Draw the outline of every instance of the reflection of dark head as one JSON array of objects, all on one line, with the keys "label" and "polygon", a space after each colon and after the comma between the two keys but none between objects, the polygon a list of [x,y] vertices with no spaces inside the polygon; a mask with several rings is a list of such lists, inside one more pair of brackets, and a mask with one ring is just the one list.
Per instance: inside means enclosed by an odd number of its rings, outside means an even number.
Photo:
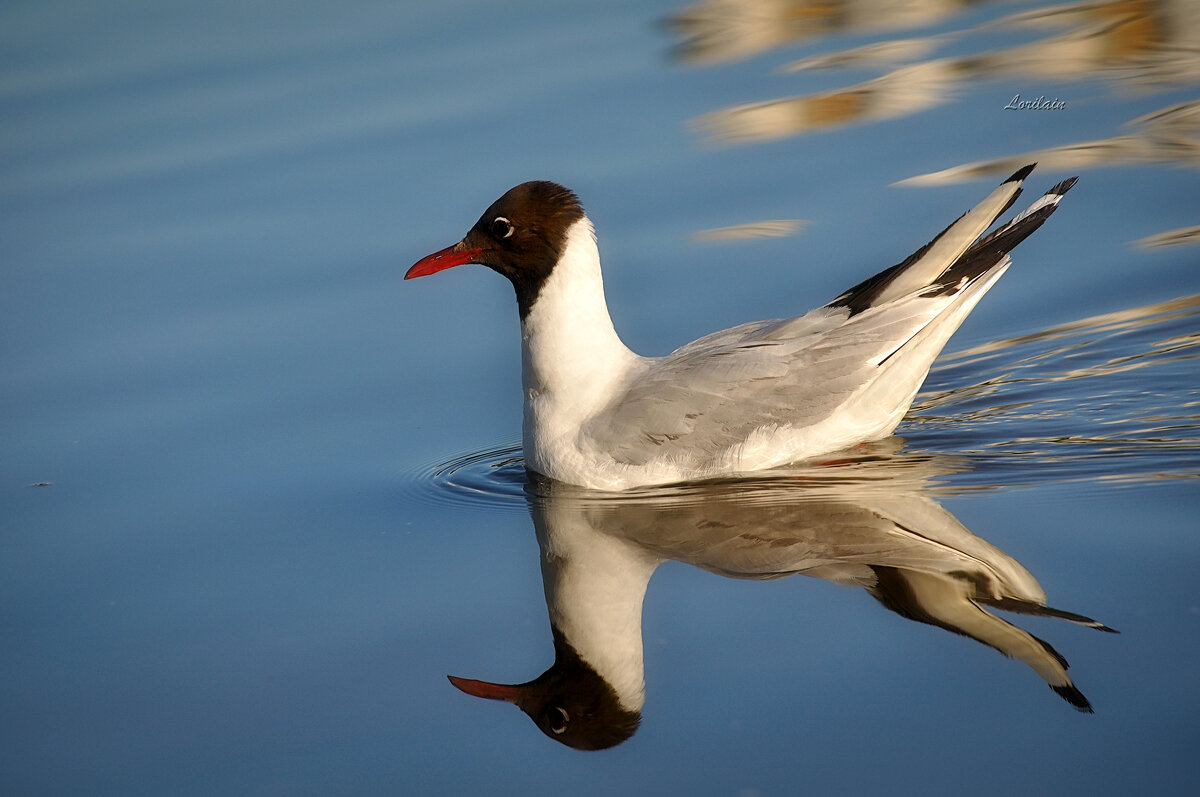
[{"label": "reflection of dark head", "polygon": [[554,665],[535,680],[516,685],[495,684],[450,676],[450,681],[459,689],[474,696],[509,701],[523,710],[547,736],[570,747],[582,750],[597,750],[616,746],[634,735],[640,722],[640,713],[623,707],[616,692],[590,665],[586,663],[555,629],[554,638],[556,655]]}]

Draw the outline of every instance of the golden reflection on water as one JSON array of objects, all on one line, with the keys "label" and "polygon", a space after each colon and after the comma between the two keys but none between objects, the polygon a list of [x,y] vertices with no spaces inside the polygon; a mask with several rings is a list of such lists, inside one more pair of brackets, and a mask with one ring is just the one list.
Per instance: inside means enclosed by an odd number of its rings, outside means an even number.
[{"label": "golden reflection on water", "polygon": [[784,237],[795,233],[807,225],[807,221],[799,219],[775,219],[720,227],[697,231],[691,237],[698,242],[710,243],[746,239]]},{"label": "golden reflection on water", "polygon": [[[940,357],[937,367],[944,367],[970,361],[978,362],[981,356],[1009,349],[1022,344],[1057,341],[1086,333],[1094,337],[1139,329],[1191,317],[1200,313],[1200,294],[1093,316],[1055,326],[1033,333],[996,340]],[[1165,351],[1160,343],[1125,358],[1145,363]],[[1200,343],[1200,332],[1186,336],[1188,346]],[[1076,376],[1093,376],[1095,372],[1081,371]],[[1038,357],[1049,356],[1054,350],[1043,351]]]},{"label": "golden reflection on water", "polygon": [[[792,60],[777,67],[781,72],[841,68],[889,69],[873,79],[825,91],[730,106],[705,113],[692,124],[711,143],[729,146],[773,140],[807,133],[910,116],[950,102],[974,83],[1017,76],[1061,83],[1103,79],[1119,95],[1191,86],[1200,81],[1200,3],[1193,0],[1112,0],[1108,2],[1071,3],[1018,12],[981,25],[923,37],[886,39],[839,51]],[[674,14],[666,23],[678,38],[674,56],[686,63],[709,66],[840,33],[883,33],[946,24],[971,4],[933,0],[895,3],[877,0],[705,0]],[[1028,163],[1039,162],[1045,169],[1066,170],[1128,164],[1171,164],[1200,168],[1200,101],[1185,101],[1126,122],[1127,132],[1112,137],[999,156],[907,178],[903,185],[933,185],[1007,174]],[[937,52],[951,43],[1008,30],[1033,31],[1042,37],[1015,46],[964,56],[936,58]],[[1051,112],[1069,107],[1070,102],[1061,96],[1014,96],[1004,108],[1020,112]],[[1144,246],[1192,243],[1200,237],[1195,227],[1169,231],[1138,242]]]},{"label": "golden reflection on water", "polygon": [[[911,63],[930,55],[950,42],[985,33],[1009,30],[1053,31],[1049,36],[1016,46],[973,55],[925,61],[957,81],[999,76],[1075,79],[1099,77],[1145,87],[1181,86],[1200,81],[1200,9],[1193,0],[1115,0],[1052,6],[1015,13],[975,27],[924,37],[884,40],[831,53],[791,61],[778,67],[785,72],[838,67],[869,67]],[[668,19],[667,26],[680,37],[674,55],[686,63],[706,65],[746,58],[783,46],[837,34],[876,33],[930,26],[950,20],[972,4],[932,0],[896,3],[885,0],[844,0],[840,2],[757,0],[710,0],[693,5]],[[780,129],[782,135],[803,131]]]},{"label": "golden reflection on water", "polygon": [[673,54],[681,61],[696,64],[711,64],[745,59],[776,48],[846,31],[881,33],[932,25],[952,17],[971,4],[954,0],[927,0],[923,2],[893,2],[888,0],[703,0],[669,17],[665,24],[681,38]]},{"label": "golden reflection on water", "polygon": [[[1052,169],[1075,170],[1102,166],[1160,164],[1200,167],[1200,101],[1176,104],[1125,123],[1130,132],[1119,136],[1029,151],[988,160],[969,163],[899,181],[897,185],[921,186],[945,184],[1004,173],[1015,165],[1035,162]],[[1183,231],[1162,234],[1172,239],[1181,237]]]},{"label": "golden reflection on water", "polygon": [[[915,444],[925,434],[954,436],[943,444],[957,446],[987,478],[974,486],[1007,485],[1032,479],[1062,481],[1093,479],[1127,482],[1200,476],[1200,383],[1194,378],[1200,363],[1200,294],[1091,317],[1029,334],[990,342],[941,357],[930,381],[949,385],[919,395],[908,421]],[[1140,375],[1147,368],[1156,369],[1153,378]]]}]

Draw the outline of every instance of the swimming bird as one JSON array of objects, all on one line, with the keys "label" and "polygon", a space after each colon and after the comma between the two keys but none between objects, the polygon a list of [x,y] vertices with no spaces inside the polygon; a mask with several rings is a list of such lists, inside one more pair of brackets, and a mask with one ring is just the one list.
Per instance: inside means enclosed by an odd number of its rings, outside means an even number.
[{"label": "swimming bird", "polygon": [[626,347],[615,331],[606,304],[596,235],[575,193],[553,182],[533,181],[513,187],[488,208],[460,242],[421,259],[404,275],[407,280],[468,263],[482,264],[508,278],[515,290],[522,332],[523,452],[527,469],[562,482],[607,491],[744,474],[812,459],[890,435],[905,415],[937,355],[974,306],[1010,266],[1009,252],[1049,218],[1077,178],[1060,182],[1011,221],[980,237],[1016,200],[1032,165],[1017,171],[987,197],[907,259],[855,285],[825,305],[798,317],[752,322],[710,334],[661,357],[641,357]]}]

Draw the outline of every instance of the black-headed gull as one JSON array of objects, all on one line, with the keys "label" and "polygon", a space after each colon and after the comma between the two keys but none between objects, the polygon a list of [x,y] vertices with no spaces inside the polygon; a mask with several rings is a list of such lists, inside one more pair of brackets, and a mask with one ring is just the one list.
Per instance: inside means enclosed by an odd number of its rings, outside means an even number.
[{"label": "black-headed gull", "polygon": [[593,227],[574,193],[552,182],[536,181],[515,186],[490,206],[460,242],[420,260],[405,275],[406,280],[470,262],[485,265],[507,277],[514,286],[521,320],[524,404],[523,448],[526,467],[552,479],[604,491],[749,473],[817,457],[890,435],[907,411],[937,354],[974,306],[1010,265],[1009,251],[1045,222],[1076,178],[1060,182],[1010,222],[979,238],[1018,196],[1032,165],[1020,170],[915,254],[846,291],[828,304],[795,318],[747,323],[700,338],[663,357],[641,357],[625,347],[615,331],[605,301],[599,255]]}]

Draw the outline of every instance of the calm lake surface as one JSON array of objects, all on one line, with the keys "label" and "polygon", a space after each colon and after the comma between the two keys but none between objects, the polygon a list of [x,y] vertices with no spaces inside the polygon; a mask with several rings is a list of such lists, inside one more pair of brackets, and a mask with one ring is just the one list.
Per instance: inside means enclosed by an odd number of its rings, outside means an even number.
[{"label": "calm lake surface", "polygon": [[[0,14],[0,792],[13,795],[702,794],[1191,794],[1200,771],[1200,596],[1200,233],[1200,5],[1184,0],[1055,7],[1036,4],[657,2],[160,3],[8,3]],[[553,179],[577,190],[597,227],[615,325],[633,350],[656,355],[736,322],[801,314],[918,248],[1019,166],[1039,160],[1022,203],[1074,173],[1081,180],[952,340],[897,437],[828,465],[759,480],[604,499],[527,484],[520,459],[520,352],[511,287],[479,267],[403,283],[411,262],[458,239],[495,197],[525,179]],[[603,752],[557,745],[512,706],[462,695],[446,674],[510,683],[532,680],[555,661],[549,614],[569,613],[549,585],[567,568],[601,574],[605,561],[654,576],[612,599],[641,603],[640,647],[624,663],[644,668],[645,700],[637,733]],[[1061,654],[1095,714],[1076,711],[1038,676],[1061,665],[1030,633]],[[922,590],[953,594],[963,622],[921,609]],[[987,602],[999,582],[1024,597]],[[1073,614],[1121,631],[1101,634]]]}]

